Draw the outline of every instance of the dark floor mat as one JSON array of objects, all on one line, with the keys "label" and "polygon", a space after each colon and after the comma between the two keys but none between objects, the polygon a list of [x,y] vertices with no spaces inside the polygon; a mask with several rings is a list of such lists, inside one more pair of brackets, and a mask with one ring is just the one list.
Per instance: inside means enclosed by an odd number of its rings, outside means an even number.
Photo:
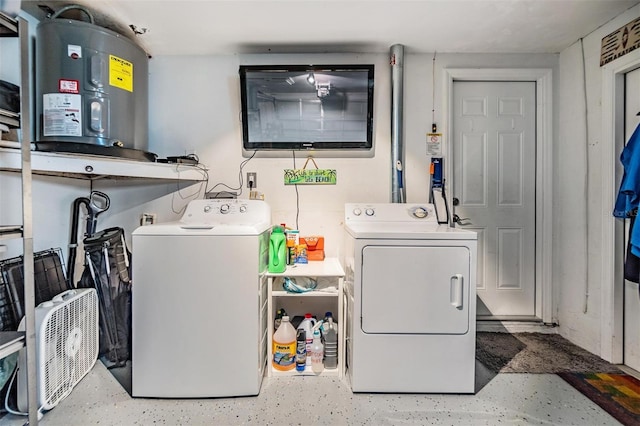
[{"label": "dark floor mat", "polygon": [[533,373],[588,372],[621,373],[620,369],[597,356],[573,344],[558,334],[532,333],[507,333],[477,332],[476,359],[494,372],[507,373]]}]

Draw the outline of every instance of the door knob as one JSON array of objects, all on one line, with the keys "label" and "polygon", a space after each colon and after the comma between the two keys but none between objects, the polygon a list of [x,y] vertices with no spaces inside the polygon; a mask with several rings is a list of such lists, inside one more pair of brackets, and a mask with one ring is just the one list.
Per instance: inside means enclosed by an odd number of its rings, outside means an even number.
[{"label": "door knob", "polygon": [[464,226],[472,224],[471,223],[470,218],[460,218],[459,215],[455,214],[453,216],[453,222],[459,224],[460,226]]},{"label": "door knob", "polygon": [[459,199],[456,197],[454,197],[452,201],[453,205],[454,206],[455,206],[459,205]]}]

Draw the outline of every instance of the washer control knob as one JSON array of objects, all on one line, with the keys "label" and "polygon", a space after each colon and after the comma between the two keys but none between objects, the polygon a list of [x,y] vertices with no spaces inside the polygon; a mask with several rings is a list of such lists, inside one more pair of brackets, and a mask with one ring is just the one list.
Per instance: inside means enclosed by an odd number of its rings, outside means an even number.
[{"label": "washer control knob", "polygon": [[209,205],[205,205],[204,207],[204,211],[205,213],[209,213],[211,210],[211,206]]},{"label": "washer control knob", "polygon": [[365,214],[368,216],[373,216],[375,212],[374,209],[370,208],[368,208],[365,210]]},{"label": "washer control knob", "polygon": [[427,217],[428,213],[428,212],[427,208],[423,207],[417,207],[413,212],[413,216],[420,219]]},{"label": "washer control knob", "polygon": [[245,213],[247,210],[247,206],[245,205],[241,205],[239,208],[240,213]]},{"label": "washer control knob", "polygon": [[360,208],[356,208],[353,210],[353,214],[356,216],[360,216],[362,214],[362,210]]},{"label": "washer control knob", "polygon": [[229,213],[230,209],[230,208],[229,204],[222,204],[220,207],[220,213],[225,214]]}]

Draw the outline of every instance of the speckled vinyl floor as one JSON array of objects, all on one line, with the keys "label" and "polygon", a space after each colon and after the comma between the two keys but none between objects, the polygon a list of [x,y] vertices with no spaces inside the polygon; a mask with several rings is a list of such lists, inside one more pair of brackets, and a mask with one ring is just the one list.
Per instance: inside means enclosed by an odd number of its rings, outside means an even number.
[{"label": "speckled vinyl floor", "polygon": [[[618,425],[616,420],[557,376],[552,374],[494,374],[477,362],[476,395],[378,394],[353,394],[347,383],[336,378],[302,377],[265,379],[260,394],[255,397],[246,397],[190,400],[169,400],[132,398],[105,368],[101,362],[97,362],[94,368],[74,389],[72,394],[42,418],[41,425],[240,425],[499,425]],[[0,425],[23,425],[26,419],[8,414],[0,420]]]}]

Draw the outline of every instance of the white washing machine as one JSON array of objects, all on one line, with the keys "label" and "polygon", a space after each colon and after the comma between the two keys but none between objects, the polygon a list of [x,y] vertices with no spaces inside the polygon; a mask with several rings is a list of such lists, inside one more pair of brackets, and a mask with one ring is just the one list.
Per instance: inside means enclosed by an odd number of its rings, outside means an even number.
[{"label": "white washing machine", "polygon": [[477,233],[438,224],[432,204],[345,204],[345,289],[347,301],[346,345],[347,375],[354,392],[459,393],[473,393],[475,388],[476,286]]},{"label": "white washing machine", "polygon": [[196,200],[189,203],[179,222],[138,227],[132,235],[132,396],[139,397],[193,398],[257,395],[260,389],[266,363],[267,300],[266,281],[271,215],[269,204],[258,200]]}]

